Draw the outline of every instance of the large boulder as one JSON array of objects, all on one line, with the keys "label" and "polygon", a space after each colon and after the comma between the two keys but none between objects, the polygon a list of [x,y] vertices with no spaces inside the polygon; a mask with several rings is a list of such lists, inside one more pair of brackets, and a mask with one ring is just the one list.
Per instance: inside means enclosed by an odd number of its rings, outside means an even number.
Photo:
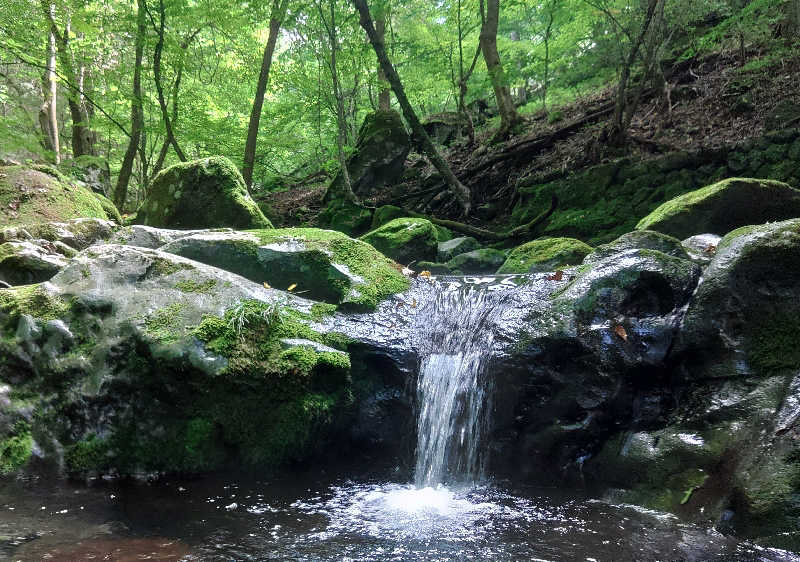
[{"label": "large boulder", "polygon": [[55,275],[66,263],[65,256],[59,253],[54,246],[44,247],[27,241],[0,243],[0,280],[9,285],[21,285],[46,281]]},{"label": "large boulder", "polygon": [[370,244],[383,254],[400,263],[407,264],[416,261],[432,261],[436,259],[438,250],[438,240],[436,230],[431,222],[425,219],[415,218],[401,218],[393,220],[361,237],[362,240]]},{"label": "large boulder", "polygon": [[[53,221],[63,221],[83,217],[92,217],[106,220],[118,218],[118,213],[87,188],[77,184],[52,167],[43,165],[30,167],[18,165],[0,166],[0,226],[10,226]],[[108,208],[111,215],[104,208]]]},{"label": "large boulder", "polygon": [[248,194],[243,178],[233,163],[225,157],[217,156],[194,161],[180,163],[161,171],[152,181],[148,195],[138,211],[135,222],[143,225],[181,229],[227,227],[244,229],[253,228],[271,228],[271,224]]},{"label": "large boulder", "polygon": [[[347,168],[353,191],[360,199],[378,194],[385,186],[394,184],[402,177],[405,160],[411,148],[411,141],[399,114],[392,110],[381,110],[367,115],[359,131],[355,148],[347,162]],[[323,199],[326,206],[318,219],[319,225],[352,235],[361,234],[370,228],[371,212],[348,201],[344,192],[344,179],[340,171],[332,180]]]},{"label": "large boulder", "polygon": [[333,304],[346,304],[351,307],[372,309],[387,296],[408,288],[408,282],[399,270],[399,266],[379,253],[369,244],[348,237],[338,232],[313,229],[270,229],[245,232],[201,232],[181,237],[161,247],[165,251],[238,274],[252,281],[285,290],[289,287],[308,298]]},{"label": "large boulder", "polygon": [[682,195],[665,203],[640,221],[636,228],[640,230],[654,230],[682,239],[698,234],[709,233],[724,235],[732,230],[743,226],[800,217],[800,192],[786,184],[776,181],[742,178],[732,178]]},{"label": "large boulder", "polygon": [[587,255],[592,251],[592,247],[579,240],[572,238],[548,238],[529,242],[515,248],[511,251],[507,259],[496,272],[502,274],[554,271],[566,267],[580,264]]},{"label": "large boulder", "polygon": [[597,247],[585,257],[584,263],[594,263],[615,254],[631,249],[643,249],[656,250],[671,256],[686,259],[691,258],[679,240],[670,236],[654,231],[644,230],[637,230],[626,234],[611,242]]},{"label": "large boulder", "polygon": [[457,255],[445,263],[446,265],[453,273],[465,274],[486,273],[494,273],[506,260],[506,255],[503,251],[492,248],[482,248]]}]

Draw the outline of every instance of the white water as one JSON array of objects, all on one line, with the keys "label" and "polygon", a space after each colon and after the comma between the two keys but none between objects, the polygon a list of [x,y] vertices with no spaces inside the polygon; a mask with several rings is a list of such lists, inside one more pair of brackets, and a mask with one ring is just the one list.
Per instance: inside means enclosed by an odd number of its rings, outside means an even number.
[{"label": "white water", "polygon": [[490,424],[492,385],[486,371],[486,363],[492,348],[492,331],[485,329],[487,318],[500,311],[505,290],[512,289],[513,285],[502,286],[504,291],[491,290],[480,284],[459,284],[443,285],[432,303],[426,307],[427,326],[417,387],[418,410],[415,484],[418,488],[435,487],[444,484],[466,484],[478,482],[484,475],[486,463],[485,440]]}]

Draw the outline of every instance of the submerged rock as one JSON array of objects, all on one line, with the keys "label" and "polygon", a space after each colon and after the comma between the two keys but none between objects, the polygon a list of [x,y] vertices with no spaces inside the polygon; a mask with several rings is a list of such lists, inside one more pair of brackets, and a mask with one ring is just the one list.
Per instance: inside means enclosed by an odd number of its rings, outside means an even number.
[{"label": "submerged rock", "polygon": [[199,228],[230,227],[242,229],[255,228],[271,228],[271,224],[249,195],[241,175],[234,165],[226,158],[220,156],[176,164],[160,172],[151,183],[148,196],[138,210],[135,222],[143,225],[184,229]]},{"label": "submerged rock", "polygon": [[507,259],[496,272],[501,274],[516,273],[535,273],[553,271],[581,263],[586,255],[592,251],[591,247],[577,239],[571,238],[548,238],[531,241],[513,249]]},{"label": "submerged rock", "polygon": [[442,242],[438,242],[437,257],[438,262],[446,262],[458,255],[480,249],[481,245],[475,238],[469,237],[458,237]]},{"label": "submerged rock", "polygon": [[723,235],[739,227],[792,218],[800,217],[800,192],[786,184],[777,181],[742,178],[731,178],[680,196],[665,203],[639,222],[637,226],[638,230],[655,230],[681,239],[703,233]]},{"label": "submerged rock", "polygon": [[446,265],[452,272],[462,274],[489,273],[494,273],[506,260],[506,255],[503,251],[490,248],[482,248],[457,255],[448,261]]}]

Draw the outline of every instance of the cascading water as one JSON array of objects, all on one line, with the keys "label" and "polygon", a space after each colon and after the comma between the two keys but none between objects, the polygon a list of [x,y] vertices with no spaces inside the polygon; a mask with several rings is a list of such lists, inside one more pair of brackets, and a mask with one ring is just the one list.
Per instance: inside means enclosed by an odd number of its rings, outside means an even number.
[{"label": "cascading water", "polygon": [[426,323],[420,348],[422,356],[417,387],[419,410],[417,425],[417,454],[415,472],[416,487],[434,487],[442,483],[475,482],[483,476],[486,458],[481,445],[489,428],[489,415],[491,408],[491,378],[486,376],[486,366],[493,344],[493,332],[484,328],[493,315],[500,312],[506,291],[515,287],[512,282],[503,283],[491,278],[442,281],[438,291],[421,315]]}]

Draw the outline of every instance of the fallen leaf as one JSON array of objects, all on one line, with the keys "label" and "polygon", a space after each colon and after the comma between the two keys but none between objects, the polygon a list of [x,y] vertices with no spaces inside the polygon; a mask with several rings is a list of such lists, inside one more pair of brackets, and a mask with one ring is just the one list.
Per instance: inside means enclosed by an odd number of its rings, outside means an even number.
[{"label": "fallen leaf", "polygon": [[287,289],[287,291],[293,291],[297,286],[297,284],[296,283],[292,283]]},{"label": "fallen leaf", "polygon": [[708,254],[711,254],[716,252],[717,248],[717,246],[713,244],[710,244],[705,247],[704,252]]},{"label": "fallen leaf", "polygon": [[419,272],[419,277],[424,277],[422,278],[430,279],[431,275],[431,272],[426,270]]},{"label": "fallen leaf", "polygon": [[269,289],[273,288],[266,282],[263,282],[263,284],[264,288]]},{"label": "fallen leaf", "polygon": [[405,303],[401,301],[398,301],[396,307],[396,308],[400,308],[404,306]]},{"label": "fallen leaf", "polygon": [[564,276],[564,272],[561,270],[557,270],[554,274],[547,277],[548,280],[553,281],[562,281]]},{"label": "fallen leaf", "polygon": [[622,325],[616,325],[613,330],[616,335],[620,337],[623,341],[627,342],[628,340],[628,335],[625,329]]},{"label": "fallen leaf", "polygon": [[417,306],[417,301],[416,299],[412,299],[411,307],[414,308],[418,307]]}]

